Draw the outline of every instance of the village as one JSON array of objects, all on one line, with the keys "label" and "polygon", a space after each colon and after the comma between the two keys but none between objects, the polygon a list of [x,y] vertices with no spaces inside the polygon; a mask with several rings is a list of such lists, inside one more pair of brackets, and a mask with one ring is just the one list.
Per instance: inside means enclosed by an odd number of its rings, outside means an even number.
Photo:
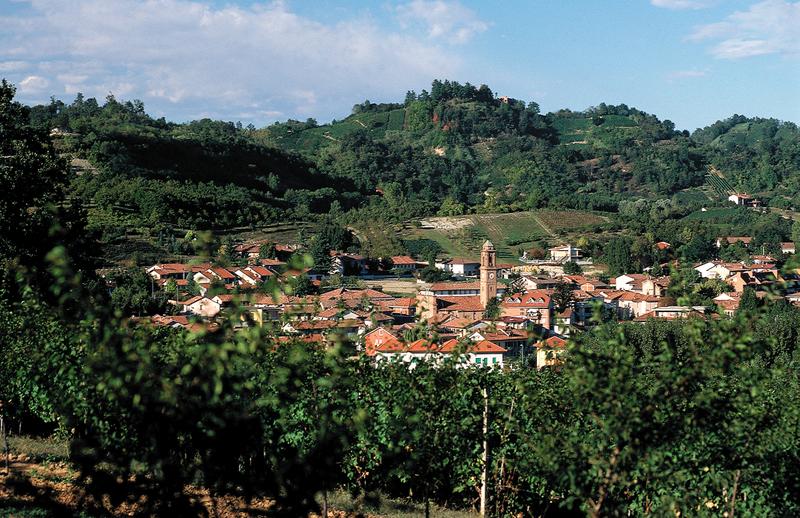
[{"label": "village", "polygon": [[[519,265],[498,264],[495,246],[487,239],[480,251],[480,259],[437,258],[434,265],[407,255],[375,260],[353,253],[330,252],[330,267],[324,271],[294,265],[302,250],[296,245],[250,242],[237,244],[235,253],[243,266],[221,266],[210,263],[164,263],[145,268],[155,287],[167,292],[174,314],[134,317],[158,327],[183,328],[193,331],[216,332],[224,320],[238,314],[236,327],[270,326],[280,342],[351,343],[354,354],[366,355],[378,361],[394,360],[412,362],[460,353],[465,363],[495,368],[525,366],[539,368],[557,365],[571,337],[607,320],[639,322],[693,318],[721,318],[734,315],[747,290],[759,300],[783,299],[800,306],[796,276],[783,273],[778,265],[795,253],[794,243],[781,243],[782,258],[753,253],[743,262],[710,261],[692,265],[697,282],[714,281],[719,287],[711,305],[681,305],[670,293],[670,274],[628,273],[611,278],[601,273],[567,273],[579,265],[592,265],[579,248],[567,243],[550,249],[548,258],[533,261],[522,255]],[[746,236],[727,236],[716,239],[716,249],[732,245],[748,247],[753,239]],[[433,267],[448,281],[424,282],[418,273]],[[285,288],[303,278],[310,289]],[[678,260],[663,264],[663,272],[676,271]],[[653,246],[667,252],[670,243],[658,242]],[[267,245],[273,257],[263,257]]]}]

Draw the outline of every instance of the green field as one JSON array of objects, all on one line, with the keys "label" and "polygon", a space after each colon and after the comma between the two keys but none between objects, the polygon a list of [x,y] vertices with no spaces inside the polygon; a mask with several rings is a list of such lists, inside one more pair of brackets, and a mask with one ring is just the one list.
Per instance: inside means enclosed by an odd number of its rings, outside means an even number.
[{"label": "green field", "polygon": [[578,147],[602,144],[605,135],[615,131],[624,131],[638,127],[636,122],[628,116],[616,115],[604,115],[602,119],[602,124],[596,125],[591,118],[556,117],[553,121],[553,127],[557,130],[560,143],[572,147]]},{"label": "green field", "polygon": [[517,262],[517,249],[529,247],[536,241],[555,244],[563,240],[556,234],[584,229],[590,226],[604,223],[608,221],[606,217],[595,213],[582,211],[544,211],[522,212],[503,214],[484,214],[449,217],[428,218],[424,220],[425,226],[435,228],[422,228],[406,231],[402,239],[424,238],[436,241],[442,248],[446,256],[479,259],[481,245],[488,238],[498,250],[498,259],[502,262]]},{"label": "green field", "polygon": [[373,139],[383,139],[388,131],[399,131],[403,129],[405,114],[404,108],[382,112],[354,114],[340,121],[303,130],[293,131],[286,128],[270,128],[270,138],[283,149],[299,152],[312,152],[339,140],[345,136],[357,131],[366,131]]}]

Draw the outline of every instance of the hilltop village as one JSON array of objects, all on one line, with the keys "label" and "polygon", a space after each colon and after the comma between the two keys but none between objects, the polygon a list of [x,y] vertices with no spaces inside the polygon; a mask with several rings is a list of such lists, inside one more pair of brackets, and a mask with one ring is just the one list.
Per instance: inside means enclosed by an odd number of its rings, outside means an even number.
[{"label": "hilltop village", "polygon": [[[693,318],[712,319],[734,315],[741,305],[781,299],[800,305],[797,277],[779,266],[795,253],[794,243],[781,242],[781,258],[753,253],[746,260],[735,262],[715,260],[691,265],[694,283],[713,292],[712,305],[683,304],[674,297],[673,282],[687,282],[669,275],[680,270],[677,259],[663,263],[661,276],[651,272],[622,274],[612,278],[602,274],[570,273],[592,266],[591,258],[585,258],[581,249],[567,243],[550,249],[548,258],[529,261],[524,253],[520,265],[498,264],[496,248],[488,239],[481,247],[479,261],[461,258],[437,259],[433,265],[408,255],[372,259],[353,253],[330,252],[330,267],[327,271],[290,267],[303,252],[298,245],[252,242],[236,244],[235,253],[239,266],[222,266],[212,263],[160,263],[145,268],[155,287],[169,296],[170,314],[140,315],[134,321],[165,327],[214,332],[232,315],[238,315],[237,327],[270,326],[282,341],[300,340],[315,343],[346,342],[357,353],[383,360],[397,358],[407,361],[463,352],[467,362],[489,367],[524,365],[539,368],[557,364],[570,337],[608,320],[639,322]],[[748,248],[752,240],[746,236],[724,236],[713,243],[719,249],[729,246]],[[433,267],[448,281],[423,282],[420,273]],[[652,246],[668,255],[670,243],[658,242]],[[404,293],[391,290],[402,285]]]}]

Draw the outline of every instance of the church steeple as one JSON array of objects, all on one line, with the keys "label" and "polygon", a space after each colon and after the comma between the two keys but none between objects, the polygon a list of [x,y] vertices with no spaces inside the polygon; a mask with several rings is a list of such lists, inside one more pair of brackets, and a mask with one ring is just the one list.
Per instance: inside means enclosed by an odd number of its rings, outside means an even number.
[{"label": "church steeple", "polygon": [[485,309],[490,299],[496,298],[497,292],[497,276],[496,253],[495,246],[488,240],[482,245],[481,255],[480,278],[480,302]]}]

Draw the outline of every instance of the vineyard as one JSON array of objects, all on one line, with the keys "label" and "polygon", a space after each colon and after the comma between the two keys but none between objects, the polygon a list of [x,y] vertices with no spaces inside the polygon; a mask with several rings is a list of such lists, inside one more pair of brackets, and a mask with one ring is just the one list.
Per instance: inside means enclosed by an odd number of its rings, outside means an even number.
[{"label": "vineyard", "polygon": [[713,173],[706,174],[706,181],[714,191],[722,197],[726,197],[735,192],[735,190],[728,180],[721,176]]},{"label": "vineyard", "polygon": [[478,258],[481,244],[487,239],[491,240],[498,252],[498,259],[504,262],[515,262],[518,255],[518,248],[531,247],[535,242],[556,241],[555,233],[579,230],[607,222],[608,217],[585,211],[560,211],[542,210],[544,211],[510,213],[506,214],[483,214],[449,217],[441,217],[429,218],[422,221],[423,228],[410,231],[412,237],[431,239],[440,245],[445,254],[453,257]]}]

